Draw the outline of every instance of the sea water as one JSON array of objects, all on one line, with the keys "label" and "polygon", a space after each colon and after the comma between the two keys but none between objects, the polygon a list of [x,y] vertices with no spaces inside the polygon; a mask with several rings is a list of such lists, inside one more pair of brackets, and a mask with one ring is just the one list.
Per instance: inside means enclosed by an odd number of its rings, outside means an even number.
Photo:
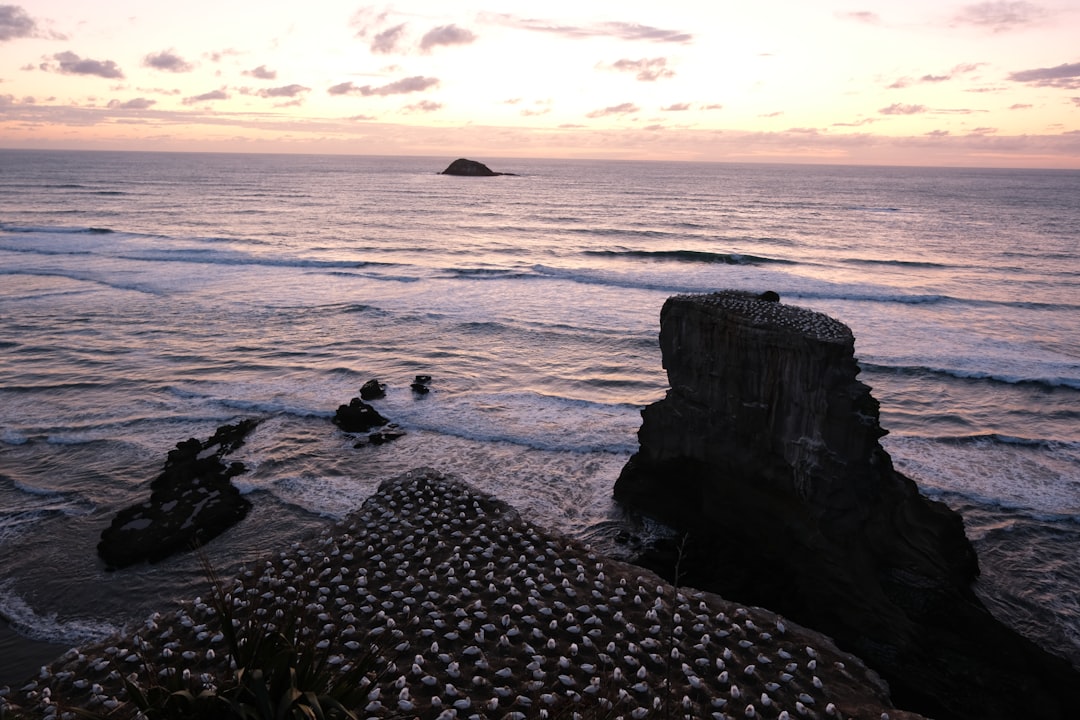
[{"label": "sea water", "polygon": [[[96,639],[207,589],[198,558],[191,555],[107,573],[94,550],[115,511],[144,499],[170,448],[189,437],[206,439],[219,425],[252,416],[262,423],[236,455],[249,469],[235,481],[254,505],[248,518],[206,546],[208,561],[223,574],[276,551],[356,509],[383,479],[421,465],[449,472],[509,502],[541,526],[582,539],[613,555],[632,551],[619,540],[663,531],[626,515],[610,500],[614,480],[635,447],[642,407],[663,397],[667,386],[657,342],[660,306],[671,294],[729,289],[776,290],[784,301],[829,314],[853,328],[862,375],[882,405],[883,444],[895,462],[928,495],[961,511],[983,566],[977,589],[994,613],[1050,650],[1080,663],[1080,198],[1080,172],[548,160],[488,161],[513,176],[468,179],[437,174],[454,158],[56,152],[0,150],[0,614],[25,636],[66,644]],[[377,409],[408,433],[389,445],[357,447],[329,419],[373,377],[389,386]],[[419,396],[408,387],[416,374],[431,374],[431,393]]]}]

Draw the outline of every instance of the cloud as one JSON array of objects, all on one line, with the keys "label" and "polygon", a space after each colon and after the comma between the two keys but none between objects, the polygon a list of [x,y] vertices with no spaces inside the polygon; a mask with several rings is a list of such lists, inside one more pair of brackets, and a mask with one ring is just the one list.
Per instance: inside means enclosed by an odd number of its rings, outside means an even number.
[{"label": "cloud", "polygon": [[124,102],[113,100],[108,103],[108,108],[113,109],[138,110],[144,110],[149,108],[156,104],[155,100],[144,98],[137,98]]},{"label": "cloud", "polygon": [[675,73],[666,67],[667,59],[659,56],[658,58],[634,60],[620,59],[606,68],[622,72],[635,72],[637,80],[649,82],[664,78],[674,77]]},{"label": "cloud", "polygon": [[989,2],[985,2],[964,6],[953,18],[955,24],[968,25],[990,29],[994,33],[1004,32],[1035,23],[1049,15],[1047,10],[1038,5],[1021,0],[1000,0]]},{"label": "cloud", "polygon": [[350,81],[333,86],[328,89],[329,94],[336,95],[383,96],[423,91],[438,85],[440,81],[436,78],[415,76],[407,78],[379,87],[374,87],[367,85],[358,87]]},{"label": "cloud", "polygon": [[673,112],[686,111],[691,109],[691,103],[676,103],[671,105],[661,108],[662,111],[669,112]]},{"label": "cloud", "polygon": [[917,79],[913,79],[908,77],[903,77],[898,79],[888,86],[888,89],[902,89],[910,86],[916,84],[939,83],[953,80],[956,76],[971,73],[982,67],[985,63],[965,63],[954,66],[951,70],[944,74],[937,75],[933,74],[926,74]]},{"label": "cloud", "polygon": [[434,28],[425,34],[421,40],[420,47],[422,51],[427,52],[438,46],[464,45],[473,43],[477,39],[475,33],[452,24]]},{"label": "cloud", "polygon": [[260,97],[267,98],[278,98],[283,97],[294,98],[308,92],[312,89],[298,84],[291,84],[286,86],[259,90],[256,94]]},{"label": "cloud", "polygon": [[1007,109],[1012,110],[1016,110],[1029,109],[1033,107],[1031,104],[1017,103],[1012,105]]},{"label": "cloud", "polygon": [[848,12],[837,13],[837,17],[853,20],[861,23],[875,25],[881,24],[881,18],[877,13],[869,11],[852,11]]},{"label": "cloud", "polygon": [[442,108],[442,104],[437,102],[425,100],[414,104],[407,105],[404,109],[409,112],[421,112],[425,113],[434,112]]},{"label": "cloud", "polygon": [[261,65],[249,71],[244,71],[242,74],[260,79],[269,80],[273,80],[277,78],[277,72],[273,70],[269,70],[265,65]]},{"label": "cloud", "polygon": [[864,118],[859,120],[851,122],[838,122],[831,124],[835,127],[858,127],[876,122],[877,122],[877,118]]},{"label": "cloud", "polygon": [[389,12],[388,10],[378,11],[371,7],[362,7],[353,14],[349,21],[349,25],[357,30],[356,37],[367,37],[369,33],[376,27],[380,26],[385,22]]},{"label": "cloud", "polygon": [[399,45],[403,37],[406,26],[405,24],[400,24],[376,34],[370,46],[371,52],[379,54],[390,54],[396,52]]},{"label": "cloud", "polygon": [[22,7],[14,5],[0,5],[0,43],[20,38],[36,37],[38,33],[37,23]]},{"label": "cloud", "polygon": [[194,96],[188,97],[182,100],[183,105],[189,105],[208,102],[218,100],[226,100],[230,97],[224,89],[220,89]]},{"label": "cloud", "polygon": [[56,61],[57,65],[53,66],[46,62],[42,64],[41,69],[54,71],[65,74],[98,76],[104,78],[117,79],[126,77],[115,62],[111,60],[102,61],[81,58],[73,52],[66,51],[52,55],[52,59]]},{"label": "cloud", "polygon": [[529,31],[551,33],[570,38],[612,37],[623,40],[686,44],[693,40],[693,34],[675,30],[670,30],[634,23],[612,21],[583,25],[561,25],[545,20],[533,18],[521,18],[508,14],[484,13],[481,18],[491,22]]},{"label": "cloud", "polygon": [[1072,96],[1071,101],[1080,108],[1080,97],[1073,97]]},{"label": "cloud", "polygon": [[587,113],[586,117],[591,118],[597,118],[615,115],[624,115],[639,112],[640,108],[632,103],[627,102],[617,105],[604,108]]},{"label": "cloud", "polygon": [[144,57],[143,62],[143,66],[159,70],[176,73],[190,72],[193,68],[192,64],[186,61],[171,50],[167,50],[154,54],[149,54]]},{"label": "cloud", "polygon": [[886,115],[908,115],[919,114],[927,112],[927,106],[915,104],[905,104],[895,103],[887,107],[879,109],[879,113]]},{"label": "cloud", "polygon": [[1010,73],[1009,80],[1031,84],[1040,87],[1049,87],[1069,89],[1080,89],[1080,62],[1076,63],[1064,64],[1050,68],[1040,68]]}]

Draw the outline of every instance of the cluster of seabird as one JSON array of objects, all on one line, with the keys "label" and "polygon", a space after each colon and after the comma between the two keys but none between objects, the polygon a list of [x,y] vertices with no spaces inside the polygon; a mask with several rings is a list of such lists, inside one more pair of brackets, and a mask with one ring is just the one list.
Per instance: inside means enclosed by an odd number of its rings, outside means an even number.
[{"label": "cluster of seabird", "polygon": [[[886,689],[856,658],[843,654],[825,639],[760,608],[739,607],[711,594],[675,588],[641,568],[597,556],[587,546],[540,532],[507,505],[430,470],[416,470],[383,484],[358,512],[331,529],[247,569],[222,589],[236,621],[275,631],[291,613],[300,613],[302,633],[333,665],[345,669],[377,645],[381,672],[363,680],[367,694],[358,716],[523,720],[527,718],[562,717],[735,719],[880,718],[888,706]],[[177,675],[194,691],[222,684],[229,672],[229,652],[214,605],[198,598],[168,616],[156,615],[122,641],[70,652],[10,696],[13,701],[54,718],[63,705],[110,710],[125,704],[124,677],[144,685]]]},{"label": "cluster of seabird", "polygon": [[677,295],[673,299],[693,302],[719,311],[741,323],[764,328],[794,331],[811,338],[828,342],[854,343],[853,332],[843,323],[822,313],[765,299],[761,295],[740,291],[728,290],[709,294]]}]

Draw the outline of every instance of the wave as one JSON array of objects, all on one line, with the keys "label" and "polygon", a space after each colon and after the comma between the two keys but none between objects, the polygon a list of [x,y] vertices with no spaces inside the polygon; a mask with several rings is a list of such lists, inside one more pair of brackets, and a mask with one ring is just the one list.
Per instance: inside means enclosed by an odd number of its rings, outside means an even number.
[{"label": "wave", "polygon": [[942,263],[922,261],[893,260],[866,258],[846,258],[841,261],[846,263],[866,265],[881,265],[911,268],[922,268],[926,269],[939,268],[953,268],[958,266]]},{"label": "wave", "polygon": [[0,585],[0,618],[4,619],[18,632],[34,640],[48,642],[78,645],[101,641],[120,632],[123,627],[99,620],[60,619],[55,613],[40,615],[20,596],[13,592],[9,584]]},{"label": "wave", "polygon": [[735,253],[719,253],[703,251],[683,250],[655,251],[633,250],[604,250],[602,251],[584,251],[584,255],[610,257],[620,257],[641,258],[653,260],[687,262],[716,263],[734,265],[753,265],[769,263],[788,264],[798,264],[794,261]]},{"label": "wave", "polygon": [[108,228],[89,226],[91,227],[49,226],[23,226],[13,225],[6,223],[0,223],[0,231],[14,233],[40,233],[63,234],[111,234],[116,231]]},{"label": "wave", "polygon": [[1036,377],[1028,375],[1016,375],[979,370],[925,366],[889,365],[860,361],[859,365],[863,370],[889,374],[912,375],[933,375],[973,381],[985,381],[1011,385],[1025,385],[1038,386],[1050,389],[1061,388],[1080,390],[1080,377],[1055,376],[1051,377]]}]

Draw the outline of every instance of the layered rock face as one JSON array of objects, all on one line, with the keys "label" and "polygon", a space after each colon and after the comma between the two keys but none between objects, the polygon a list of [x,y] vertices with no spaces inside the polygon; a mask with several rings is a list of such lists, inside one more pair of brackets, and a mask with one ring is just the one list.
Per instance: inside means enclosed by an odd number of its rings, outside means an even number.
[{"label": "layered rock face", "polygon": [[641,558],[642,563],[682,584],[718,592],[733,600],[763,605],[830,634],[886,677],[897,705],[938,718],[1072,718],[1080,702],[1079,675],[1065,662],[1046,654],[993,619],[970,590],[979,566],[958,514],[920,495],[914,483],[894,469],[881,445],[878,403],[857,377],[853,334],[845,325],[824,315],[743,292],[669,298],[661,313],[660,344],[671,387],[665,399],[644,409],[639,452],[632,457],[615,485],[615,499],[678,529],[686,541]]}]

